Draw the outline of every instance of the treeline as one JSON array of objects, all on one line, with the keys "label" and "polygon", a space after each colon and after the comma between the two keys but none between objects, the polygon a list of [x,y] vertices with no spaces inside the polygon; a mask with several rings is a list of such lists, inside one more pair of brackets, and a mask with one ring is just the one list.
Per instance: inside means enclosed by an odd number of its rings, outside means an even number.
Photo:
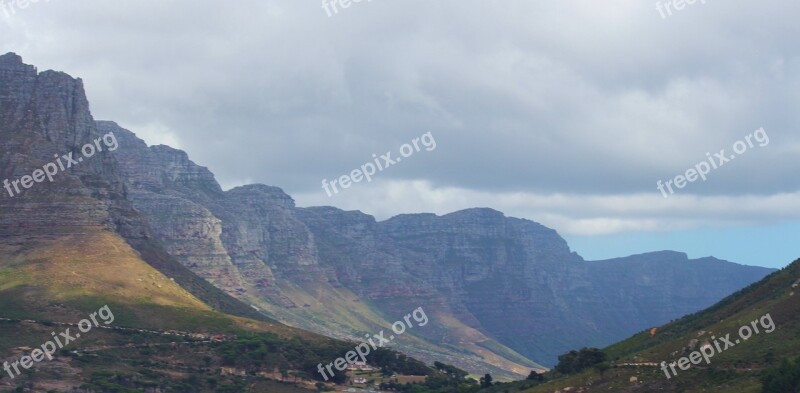
[{"label": "treeline", "polygon": [[398,373],[406,375],[427,376],[432,374],[433,370],[422,362],[395,351],[383,348],[379,348],[368,355],[368,363],[376,367],[380,367],[385,375],[390,375]]},{"label": "treeline", "polygon": [[579,351],[571,351],[558,357],[559,362],[555,369],[556,372],[567,375],[578,373],[591,367],[597,366],[607,361],[607,355],[599,349],[595,348],[584,348]]},{"label": "treeline", "polygon": [[[265,369],[294,370],[300,370],[300,377],[321,380],[322,376],[317,371],[317,364],[326,364],[344,355],[347,351],[352,350],[352,345],[347,343],[332,340],[324,344],[310,343],[296,337],[286,340],[272,333],[263,333],[238,338],[237,340],[216,344],[216,349],[220,356],[222,365],[242,369],[249,373]],[[332,378],[333,383],[345,383],[346,376],[342,373],[336,373]]]},{"label": "treeline", "polygon": [[[251,371],[263,369],[288,369],[301,370],[301,377],[318,380],[324,379],[318,371],[318,364],[326,365],[340,358],[345,357],[346,353],[353,350],[354,344],[345,342],[331,341],[324,345],[309,343],[298,338],[285,340],[271,333],[241,337],[237,340],[218,344],[219,349],[223,365]],[[417,360],[396,351],[384,348],[379,348],[370,353],[367,357],[367,362],[374,367],[381,368],[386,376],[397,373],[407,375],[427,376],[433,374],[434,370]],[[347,375],[343,372],[337,372],[329,381],[340,384],[345,382]]]},{"label": "treeline", "polygon": [[481,389],[476,380],[467,377],[467,372],[450,365],[444,364],[440,362],[434,362],[435,370],[428,368],[431,372],[423,383],[412,383],[401,384],[396,382],[380,383],[380,390],[410,393],[474,393]]}]

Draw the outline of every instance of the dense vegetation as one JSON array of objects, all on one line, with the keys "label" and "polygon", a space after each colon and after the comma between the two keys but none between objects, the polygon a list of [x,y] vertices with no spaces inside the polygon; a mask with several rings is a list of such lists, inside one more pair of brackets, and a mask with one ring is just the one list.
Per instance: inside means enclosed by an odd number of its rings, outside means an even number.
[{"label": "dense vegetation", "polygon": [[603,363],[607,360],[607,356],[600,349],[594,348],[584,348],[579,351],[571,351],[558,357],[559,362],[555,369],[559,373],[567,375],[578,373],[596,365]]},{"label": "dense vegetation", "polygon": [[800,357],[792,361],[788,359],[784,359],[779,366],[767,370],[762,378],[763,389],[763,393],[796,393],[800,392]]},{"label": "dense vegetation", "polygon": [[436,361],[434,365],[436,370],[429,369],[432,373],[427,377],[425,382],[416,384],[384,383],[380,384],[380,389],[400,392],[417,393],[470,393],[477,392],[480,388],[475,380],[467,377],[468,373],[453,366],[444,364]]},{"label": "dense vegetation", "polygon": [[[302,371],[297,377],[308,379],[323,380],[318,371],[318,364],[326,365],[341,357],[345,357],[346,352],[353,350],[354,344],[345,342],[331,341],[326,345],[317,345],[313,346],[298,338],[287,340],[281,338],[274,334],[256,334],[219,345],[223,365],[243,369],[249,372],[266,369],[293,369]],[[381,368],[388,375],[396,373],[423,376],[432,374],[433,370],[421,362],[396,351],[383,348],[379,348],[369,354],[369,364]],[[337,372],[330,381],[336,383],[344,383],[346,378],[344,372]]]},{"label": "dense vegetation", "polygon": [[422,362],[412,358],[408,357],[404,354],[383,348],[379,348],[369,354],[369,363],[383,369],[385,374],[389,375],[397,373],[407,375],[425,376],[433,374],[433,370]]}]

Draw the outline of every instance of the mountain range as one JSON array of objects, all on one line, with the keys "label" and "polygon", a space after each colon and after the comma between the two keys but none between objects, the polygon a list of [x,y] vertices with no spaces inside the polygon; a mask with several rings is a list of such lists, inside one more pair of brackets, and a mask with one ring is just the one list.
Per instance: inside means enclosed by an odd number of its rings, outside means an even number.
[{"label": "mountain range", "polygon": [[[380,221],[365,213],[328,207],[297,207],[291,196],[274,186],[249,185],[223,191],[210,170],[194,163],[185,152],[163,145],[149,146],[132,132],[111,121],[94,121],[82,81],[59,71],[39,71],[11,52],[0,57],[0,138],[3,148],[0,163],[1,179],[24,179],[69,152],[84,159],[44,181],[0,197],[0,315],[5,317],[56,320],[109,301],[126,324],[158,329],[206,329],[210,326],[237,326],[324,341],[323,336],[352,341],[386,328],[421,306],[432,322],[397,338],[392,346],[425,362],[443,361],[471,372],[513,378],[554,365],[562,352],[585,346],[606,346],[636,333],[712,306],[724,297],[773,273],[774,269],[745,266],[713,258],[690,259],[681,252],[664,251],[602,261],[587,261],[573,251],[557,232],[533,221],[509,217],[489,208],[468,209],[441,216],[430,214],[407,214]],[[88,157],[83,147],[113,138],[117,144]]]}]

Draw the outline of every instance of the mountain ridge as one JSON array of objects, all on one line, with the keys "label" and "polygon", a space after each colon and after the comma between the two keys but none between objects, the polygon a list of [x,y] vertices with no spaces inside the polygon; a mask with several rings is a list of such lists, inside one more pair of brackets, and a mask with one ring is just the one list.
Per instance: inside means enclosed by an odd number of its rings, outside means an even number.
[{"label": "mountain ridge", "polygon": [[[0,59],[0,76],[16,84],[46,84],[48,91],[67,93],[68,112],[62,103],[43,106],[53,110],[48,122],[24,125],[45,141],[62,141],[56,151],[67,151],[99,135],[112,133],[119,140],[119,149],[61,176],[58,181],[74,182],[76,195],[108,195],[114,207],[86,208],[92,212],[107,212],[97,219],[110,230],[117,231],[140,249],[160,255],[173,269],[186,268],[226,295],[219,299],[233,298],[255,307],[272,318],[297,327],[339,338],[358,337],[386,326],[410,310],[424,306],[436,323],[398,340],[396,346],[428,362],[438,358],[473,372],[487,371],[508,377],[524,375],[540,366],[529,358],[551,365],[559,353],[579,345],[601,345],[643,328],[648,322],[664,322],[700,308],[768,273],[770,269],[740,270],[740,266],[713,264],[699,271],[688,270],[677,261],[666,260],[673,273],[669,280],[640,273],[628,281],[618,281],[619,271],[584,260],[553,230],[533,221],[508,217],[493,208],[466,209],[441,216],[433,214],[405,214],[381,221],[361,212],[347,212],[331,207],[301,208],[281,188],[255,184],[223,191],[210,170],[193,162],[186,152],[163,145],[151,146],[114,122],[92,120],[81,81],[65,74],[41,73],[15,63],[18,57]],[[18,104],[34,93],[11,87],[8,94],[24,94],[9,101],[0,96],[0,111],[20,124],[36,118]],[[711,275],[718,281],[673,297],[683,277]],[[645,293],[645,299],[627,298],[627,307],[610,314],[606,310],[624,293]],[[2,173],[15,178],[28,172],[8,167]],[[651,305],[664,305],[667,312],[650,313]],[[665,300],[648,293],[655,288],[659,294],[670,294]],[[18,151],[11,137],[5,151]],[[52,217],[58,213],[55,207],[43,210]],[[9,134],[14,125],[0,131]],[[42,194],[54,188],[40,187]],[[12,232],[13,221],[4,226]]]}]

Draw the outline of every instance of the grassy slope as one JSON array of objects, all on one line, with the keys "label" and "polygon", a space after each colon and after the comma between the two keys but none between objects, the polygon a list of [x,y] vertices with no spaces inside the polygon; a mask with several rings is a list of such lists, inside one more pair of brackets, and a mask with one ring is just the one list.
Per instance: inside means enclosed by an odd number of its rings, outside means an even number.
[{"label": "grassy slope", "polygon": [[0,314],[6,317],[54,321],[74,322],[105,304],[110,306],[116,317],[116,325],[172,329],[196,329],[200,331],[215,329],[231,329],[237,324],[236,319],[215,311],[167,277],[146,263],[123,239],[109,232],[88,229],[84,234],[65,235],[52,240],[37,239],[19,243],[6,241],[0,244]]},{"label": "grassy slope", "polygon": [[257,321],[233,316],[214,310],[175,282],[142,260],[138,253],[117,235],[107,231],[88,229],[83,233],[60,236],[53,239],[37,239],[22,241],[14,241],[7,238],[0,242],[0,317],[74,323],[107,304],[115,316],[114,326],[174,330],[203,333],[234,333],[244,331],[272,332],[284,336],[299,336],[309,339],[320,338],[315,335],[272,322]]},{"label": "grassy slope", "polygon": [[[504,380],[513,380],[527,375],[531,369],[543,369],[543,367],[489,338],[482,333],[453,318],[447,310],[437,310],[427,309],[426,313],[430,320],[426,326],[414,328],[393,340],[392,347],[430,364],[436,360],[463,368],[482,369]],[[254,303],[278,319],[290,325],[307,330],[318,331],[330,336],[342,339],[359,340],[366,334],[375,334],[382,330],[386,331],[388,336],[393,322],[402,319],[403,315],[388,316],[379,314],[375,311],[384,308],[362,300],[355,301],[359,296],[345,288],[339,288],[313,283],[305,286],[297,285],[283,285],[280,290],[297,304],[309,306],[289,311],[281,307],[254,299]],[[433,329],[443,330],[442,334],[450,335],[459,345],[438,345],[422,336],[414,335],[414,329],[428,333]],[[420,305],[410,304],[394,305],[388,308],[406,310],[409,314]],[[340,332],[353,332],[349,336]]]},{"label": "grassy slope", "polygon": [[[52,326],[50,322],[76,323],[104,305],[109,305],[115,319],[111,326],[229,335],[243,335],[250,332],[273,333],[285,338],[301,338],[308,346],[324,347],[332,343],[330,339],[272,322],[242,318],[216,311],[172,280],[144,261],[138,252],[116,234],[98,229],[87,228],[82,232],[49,237],[3,238],[0,242],[0,317],[44,321],[39,323],[0,321],[0,360],[14,361],[24,354],[15,348],[25,346],[36,347],[51,339],[50,331],[63,331],[64,327]],[[99,371],[121,371],[146,379],[149,372],[162,370],[166,375],[153,380],[178,380],[198,375],[180,364],[208,367],[201,359],[210,356],[211,370],[218,370],[221,364],[219,351],[211,344],[173,348],[168,343],[182,338],[127,331],[95,329],[74,343],[72,349],[82,350],[99,346],[122,346],[134,343],[165,343],[169,346],[154,349],[112,350],[74,359],[64,356],[38,364],[32,374],[37,386],[51,386],[59,390],[68,386],[79,386]],[[0,390],[12,383],[22,383],[22,377],[12,382],[5,376],[0,376]],[[232,383],[236,377],[221,377],[219,383]],[[281,391],[296,391],[292,387],[284,386]],[[269,383],[257,380],[251,383]],[[144,374],[136,374],[144,368]]]},{"label": "grassy slope", "polygon": [[[687,371],[679,371],[678,376],[668,380],[660,368],[643,366],[626,368],[620,367],[608,371],[602,378],[594,369],[575,376],[552,381],[539,387],[524,390],[531,393],[550,392],[570,386],[583,387],[587,392],[600,391],[626,392],[633,391],[753,393],[760,391],[759,375],[762,370],[776,364],[782,357],[792,357],[800,353],[800,288],[791,288],[800,277],[800,261],[796,261],[785,268],[723,300],[711,308],[672,322],[660,328],[653,338],[648,332],[643,332],[603,350],[617,363],[671,362],[692,352],[681,353],[693,338],[701,342],[714,336],[719,337],[730,333],[732,340],[738,337],[738,329],[769,312],[777,328],[771,333],[763,332],[713,357],[710,365],[693,367]],[[637,377],[640,383],[634,385],[628,380],[632,377]],[[677,350],[679,355],[672,355]]]}]

